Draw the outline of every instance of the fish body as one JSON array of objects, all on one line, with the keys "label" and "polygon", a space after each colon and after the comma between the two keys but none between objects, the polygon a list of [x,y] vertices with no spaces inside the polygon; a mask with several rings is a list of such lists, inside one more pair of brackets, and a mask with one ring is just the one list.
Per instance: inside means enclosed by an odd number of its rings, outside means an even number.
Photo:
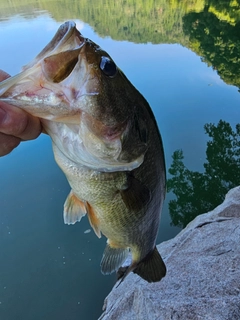
[{"label": "fish body", "polygon": [[49,134],[52,140],[55,159],[66,176],[72,190],[64,203],[64,223],[74,224],[87,214],[90,223],[98,238],[103,234],[108,239],[101,263],[101,270],[105,275],[118,270],[128,255],[130,249],[132,256],[132,263],[124,273],[123,279],[131,270],[149,282],[159,281],[166,275],[166,267],[156,248],[156,241],[166,186],[165,165],[162,141],[154,116],[147,102],[116,65],[110,56],[92,41],[84,37],[76,28],[74,22],[68,21],[61,26],[52,40],[32,62],[25,66],[21,73],[0,83],[0,99],[17,106],[40,118],[45,132]]}]

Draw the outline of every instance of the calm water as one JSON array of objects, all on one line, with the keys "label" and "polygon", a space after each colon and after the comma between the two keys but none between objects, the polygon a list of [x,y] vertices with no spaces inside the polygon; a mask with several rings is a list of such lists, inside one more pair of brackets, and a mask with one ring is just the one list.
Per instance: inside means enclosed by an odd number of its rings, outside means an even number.
[{"label": "calm water", "polygon": [[[155,1],[154,8],[151,1],[57,1],[35,1],[24,0],[12,1],[0,0],[0,68],[14,75],[41,50],[52,37],[61,23],[72,18],[82,33],[100,45],[109,53],[131,81],[148,100],[155,114],[164,141],[167,169],[171,168],[169,190],[162,215],[158,243],[170,239],[195,215],[220,203],[226,190],[239,182],[239,131],[234,130],[239,121],[240,96],[238,89],[240,83],[238,74],[240,61],[239,18],[239,7],[224,7],[228,3],[197,1],[195,7],[191,1],[183,1],[180,8],[175,1]],[[62,207],[70,188],[63,174],[54,162],[49,138],[43,135],[36,140],[24,143],[9,155],[0,159],[0,320],[43,320],[62,320],[97,319],[101,312],[103,301],[115,282],[115,276],[101,276],[99,265],[106,240],[96,238],[86,218],[74,226],[63,225]],[[175,154],[175,162],[171,161],[173,153],[180,148],[182,153]],[[203,125],[213,123],[206,134]],[[176,226],[171,227],[171,220]]]}]

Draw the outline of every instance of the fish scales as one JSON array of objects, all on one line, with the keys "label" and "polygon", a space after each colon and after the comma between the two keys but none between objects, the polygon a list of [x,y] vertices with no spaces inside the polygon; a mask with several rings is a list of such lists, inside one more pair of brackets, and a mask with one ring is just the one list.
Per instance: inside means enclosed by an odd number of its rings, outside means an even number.
[{"label": "fish scales", "polygon": [[[152,111],[147,102],[116,65],[110,56],[96,44],[82,35],[77,29],[74,22],[68,21],[61,26],[53,39],[32,62],[27,65],[21,73],[0,83],[0,100],[6,101],[40,118],[44,130],[52,139],[55,160],[67,177],[71,190],[64,204],[64,223],[73,225],[86,214],[97,236],[103,235],[108,239],[101,263],[102,273],[107,274],[120,270],[122,280],[132,271],[150,283],[159,281],[166,275],[166,267],[156,247],[156,241],[160,220],[160,215],[166,191],[166,179],[164,153],[161,137]],[[130,251],[132,255],[132,264],[124,269],[120,268]]]}]

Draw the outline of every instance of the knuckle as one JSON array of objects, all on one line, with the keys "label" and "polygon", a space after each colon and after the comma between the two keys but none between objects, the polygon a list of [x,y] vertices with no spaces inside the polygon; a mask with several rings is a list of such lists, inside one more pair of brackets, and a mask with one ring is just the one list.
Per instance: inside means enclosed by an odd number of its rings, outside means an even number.
[{"label": "knuckle", "polygon": [[0,156],[3,156],[8,154],[15,148],[20,144],[20,139],[15,137],[6,135],[4,134],[0,134]]},{"label": "knuckle", "polygon": [[26,129],[28,125],[28,118],[26,113],[25,115],[25,112],[11,108],[12,109],[7,110],[7,111],[6,115],[1,123],[1,131],[6,134],[14,136],[18,136],[18,137],[22,135]]},{"label": "knuckle", "polygon": [[24,111],[15,107],[11,106],[1,105],[1,109],[5,110],[0,116],[0,133],[17,137],[23,140],[28,140],[36,138],[41,132],[41,124],[38,118],[36,118]]},{"label": "knuckle", "polygon": [[11,122],[12,129],[12,133],[10,133],[14,135],[15,136],[20,136],[25,133],[25,132],[27,129],[29,121],[27,116],[24,112],[20,113],[17,119],[16,118],[12,119],[12,124]]}]

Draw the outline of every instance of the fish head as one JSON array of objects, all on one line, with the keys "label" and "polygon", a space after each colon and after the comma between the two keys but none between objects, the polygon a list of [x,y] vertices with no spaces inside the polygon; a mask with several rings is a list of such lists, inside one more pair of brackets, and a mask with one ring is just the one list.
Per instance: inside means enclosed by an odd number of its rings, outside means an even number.
[{"label": "fish head", "polygon": [[85,37],[77,30],[74,22],[67,22],[61,26],[53,39],[34,60],[24,67],[23,71],[18,75],[6,80],[0,84],[0,99],[16,105],[41,118],[45,130],[51,137],[54,143],[63,154],[75,162],[102,171],[108,171],[133,170],[142,164],[147,148],[147,124],[143,110],[145,101],[108,54],[92,41]]}]

